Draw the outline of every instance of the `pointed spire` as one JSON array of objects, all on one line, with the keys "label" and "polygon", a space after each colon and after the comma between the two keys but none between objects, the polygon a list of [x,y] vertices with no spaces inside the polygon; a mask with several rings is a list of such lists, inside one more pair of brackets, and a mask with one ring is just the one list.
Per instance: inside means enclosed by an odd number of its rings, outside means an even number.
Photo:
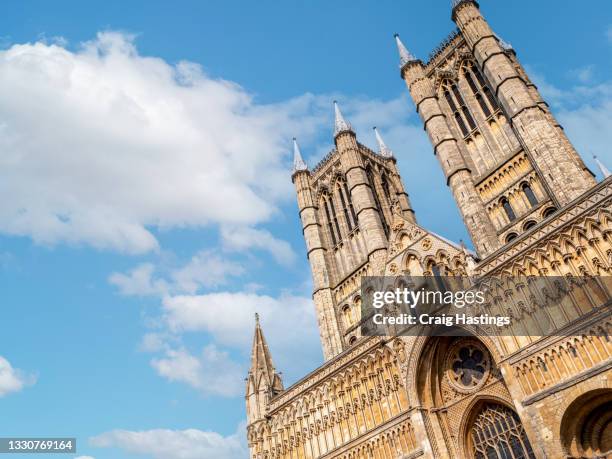
[{"label": "pointed spire", "polygon": [[611,173],[605,165],[598,159],[596,155],[593,154],[593,157],[604,179],[610,176],[612,174]]},{"label": "pointed spire", "polygon": [[384,157],[387,158],[391,158],[393,157],[393,153],[391,149],[387,147],[377,129],[374,125],[373,129],[375,133],[376,139],[378,143],[379,149],[379,154]]},{"label": "pointed spire", "polygon": [[[293,141],[294,155],[292,175],[296,173],[296,172],[308,170],[308,166],[303,159],[296,139],[294,136]],[[256,313],[257,324],[259,320]]]},{"label": "pointed spire", "polygon": [[400,39],[399,34],[394,34],[400,57],[400,68],[404,67],[407,64],[418,60],[404,45]]},{"label": "pointed spire", "polygon": [[278,391],[279,387],[282,391],[282,384],[278,375],[275,370],[271,355],[260,324],[259,315],[255,312],[255,328],[251,356],[251,363],[250,374],[257,375],[263,375],[265,381],[269,387]]},{"label": "pointed spire", "polygon": [[340,133],[345,132],[353,132],[351,125],[345,120],[339,108],[337,101],[333,101],[335,113],[334,132],[334,137],[337,137]]}]

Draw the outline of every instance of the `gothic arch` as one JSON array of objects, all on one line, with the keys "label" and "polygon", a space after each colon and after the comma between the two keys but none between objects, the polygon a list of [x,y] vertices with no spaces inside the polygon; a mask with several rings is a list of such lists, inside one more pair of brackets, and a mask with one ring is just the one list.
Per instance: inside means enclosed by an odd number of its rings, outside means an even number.
[{"label": "gothic arch", "polygon": [[[421,363],[426,345],[430,341],[440,339],[439,337],[433,337],[420,335],[413,338],[410,343],[406,343],[406,349],[410,349],[409,353],[406,357],[407,363],[405,377],[405,387],[407,388],[408,400],[410,406],[420,406],[420,402],[417,388],[418,386],[418,377],[419,367]],[[483,344],[490,354],[494,364],[498,365],[501,359],[501,354],[498,342],[489,336],[474,337]]]},{"label": "gothic arch", "polygon": [[516,408],[507,400],[501,397],[489,394],[483,395],[478,394],[474,397],[465,408],[463,416],[460,423],[459,434],[461,449],[463,451],[464,457],[468,458],[472,457],[470,453],[470,430],[475,419],[484,405],[488,403],[497,404],[516,412]]}]

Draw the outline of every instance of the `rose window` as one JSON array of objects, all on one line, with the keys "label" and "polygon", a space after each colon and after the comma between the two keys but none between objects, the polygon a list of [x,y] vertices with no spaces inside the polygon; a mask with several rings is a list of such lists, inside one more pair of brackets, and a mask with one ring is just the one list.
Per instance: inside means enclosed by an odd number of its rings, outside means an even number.
[{"label": "rose window", "polygon": [[462,392],[474,390],[480,387],[486,380],[490,366],[490,358],[488,352],[476,342],[459,342],[450,349],[448,360],[448,374],[451,384]]}]

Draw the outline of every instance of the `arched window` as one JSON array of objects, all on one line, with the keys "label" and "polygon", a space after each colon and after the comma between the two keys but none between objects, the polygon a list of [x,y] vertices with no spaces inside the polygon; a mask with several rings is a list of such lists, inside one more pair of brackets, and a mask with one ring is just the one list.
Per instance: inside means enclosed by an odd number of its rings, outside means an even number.
[{"label": "arched window", "polygon": [[530,184],[524,183],[522,186],[523,193],[524,193],[528,201],[532,207],[536,205],[538,202],[536,197],[533,191],[529,185]]},{"label": "arched window", "polygon": [[489,403],[484,405],[474,420],[469,433],[472,453],[475,459],[535,459],[534,453],[518,415],[508,407],[495,403]]},{"label": "arched window", "polygon": [[499,109],[499,105],[496,99],[491,91],[489,87],[486,83],[482,74],[476,65],[472,61],[469,67],[469,71],[475,76],[478,83],[481,91],[489,102],[492,110],[495,111]]},{"label": "arched window", "polygon": [[556,212],[558,210],[554,207],[548,207],[542,214],[543,218],[546,218],[550,216]]},{"label": "arched window", "polygon": [[348,231],[351,232],[354,227],[354,222],[348,206],[346,202],[350,202],[344,194],[344,190],[339,181],[336,188],[337,195],[339,196],[340,203],[342,207],[342,210],[347,227]]},{"label": "arched window", "polygon": [[516,218],[516,216],[512,207],[510,203],[507,198],[503,198],[499,201],[502,206],[510,222],[514,221]]},{"label": "arched window", "polygon": [[446,286],[444,282],[443,275],[443,268],[442,268],[438,265],[434,263],[432,263],[431,267],[431,271],[433,275],[435,282],[435,284],[438,289],[438,290],[443,292],[446,291]]},{"label": "arched window", "polygon": [[358,222],[353,205],[350,193],[347,186],[346,181],[342,181],[342,186],[345,196],[348,201],[349,208],[353,223],[353,224],[356,228],[358,226]]},{"label": "arched window", "polygon": [[535,226],[536,225],[536,221],[532,220],[529,220],[524,224],[523,229],[525,231]]},{"label": "arched window", "polygon": [[342,310],[345,322],[345,326],[347,329],[352,325],[353,325],[354,321],[351,309],[351,308],[348,304],[344,306]]},{"label": "arched window", "polygon": [[517,238],[518,236],[518,234],[514,232],[510,232],[506,237],[506,241],[507,243]]},{"label": "arched window", "polygon": [[390,188],[386,174],[383,173],[381,177],[381,185],[384,193],[387,199],[388,204],[391,205],[392,201],[391,193]]},{"label": "arched window", "polygon": [[322,202],[326,218],[328,229],[330,236],[333,247],[341,240],[341,236],[339,227],[335,213],[333,202],[327,194],[323,196],[323,202]]},{"label": "arched window", "polygon": [[459,128],[463,136],[467,136],[471,131],[477,127],[472,116],[468,108],[455,83],[448,80],[444,82],[443,91],[444,96],[451,110]]},{"label": "arched window", "polygon": [[[470,73],[469,66],[464,68],[464,75],[472,92],[483,112],[486,119],[491,115],[491,111],[487,105],[478,87],[475,82],[471,72]],[[474,66],[471,63],[470,66]]]},{"label": "arched window", "polygon": [[366,166],[366,174],[370,184],[372,192],[375,202],[378,214],[382,223],[385,234],[388,238],[389,234],[389,225],[386,220],[378,193],[377,189],[376,184],[372,170],[370,166]]}]

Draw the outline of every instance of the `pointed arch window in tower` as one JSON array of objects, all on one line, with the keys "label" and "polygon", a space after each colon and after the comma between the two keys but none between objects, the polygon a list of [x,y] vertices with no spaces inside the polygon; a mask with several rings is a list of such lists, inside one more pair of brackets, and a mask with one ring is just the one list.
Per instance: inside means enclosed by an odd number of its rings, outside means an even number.
[{"label": "pointed arch window in tower", "polygon": [[486,83],[482,74],[476,65],[472,62],[470,67],[470,71],[474,74],[479,84],[481,90],[485,95],[490,104],[493,111],[499,110],[499,105],[495,97]]},{"label": "pointed arch window in tower", "polygon": [[339,181],[336,188],[338,196],[339,196],[345,221],[346,221],[347,228],[350,233],[353,229],[354,225],[347,205],[347,201],[344,195],[344,190],[343,192],[342,186]]},{"label": "pointed arch window in tower", "polygon": [[378,213],[386,236],[389,237],[389,226],[386,220],[378,193],[377,189],[376,184],[372,170],[369,165],[366,169],[366,173],[376,205],[376,209]]},{"label": "pointed arch window in tower", "polygon": [[474,120],[466,105],[464,100],[459,91],[455,83],[447,80],[444,84],[443,91],[444,96],[452,112],[456,122],[461,132],[464,137],[468,135],[470,131],[476,128]]},{"label": "pointed arch window in tower", "polygon": [[330,201],[328,196],[324,196],[323,201],[323,205],[326,217],[327,225],[331,240],[333,246],[337,245],[339,238],[336,234],[335,231],[332,218],[332,213],[330,207]]},{"label": "pointed arch window in tower", "polygon": [[502,198],[500,202],[510,222],[514,221],[516,219],[516,215],[510,203],[506,197]]},{"label": "pointed arch window in tower", "polygon": [[354,226],[354,227],[358,227],[358,222],[350,194],[345,180],[342,182],[342,186],[344,193],[344,194],[348,202],[350,212]]},{"label": "pointed arch window in tower", "polygon": [[335,229],[336,229],[338,241],[340,242],[342,239],[342,235],[339,224],[338,219],[338,218],[332,197],[330,196],[328,201],[330,206],[331,213]]},{"label": "pointed arch window in tower", "polygon": [[383,173],[381,177],[381,185],[384,193],[387,199],[388,204],[391,205],[392,201],[390,187],[387,177],[385,173]]},{"label": "pointed arch window in tower", "polygon": [[471,72],[470,73],[469,67],[474,65],[470,63],[469,66],[464,67],[464,71],[463,72],[465,77],[468,84],[484,115],[486,119],[491,115],[491,111],[487,105],[478,87],[475,82]]},{"label": "pointed arch window in tower", "polygon": [[533,207],[533,206],[537,205],[538,201],[533,191],[529,185],[530,184],[524,183],[522,186],[522,190],[531,206]]},{"label": "pointed arch window in tower", "polygon": [[476,125],[472,116],[456,84],[453,83],[451,87],[454,95],[461,108],[463,114],[466,119],[469,126],[472,130],[476,128]]}]

